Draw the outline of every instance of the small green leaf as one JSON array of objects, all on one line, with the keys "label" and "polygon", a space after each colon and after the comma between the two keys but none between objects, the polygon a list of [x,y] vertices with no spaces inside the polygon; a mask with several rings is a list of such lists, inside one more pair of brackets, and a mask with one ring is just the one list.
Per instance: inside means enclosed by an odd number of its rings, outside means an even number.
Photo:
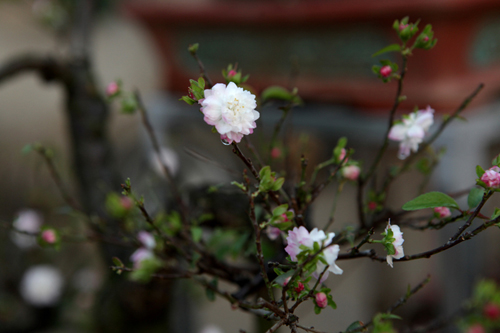
[{"label": "small green leaf", "polygon": [[124,265],[122,261],[117,257],[113,257],[112,260],[115,266],[122,267],[124,267]]},{"label": "small green leaf", "polygon": [[314,310],[315,314],[320,314],[322,309],[318,306],[316,304]]},{"label": "small green leaf", "polygon": [[476,168],[476,173],[479,179],[480,178],[482,177],[482,176],[485,172],[483,168],[481,166],[477,165]]},{"label": "small green leaf", "polygon": [[188,50],[192,55],[193,53],[193,55],[197,53],[199,47],[199,43],[193,43],[195,44],[191,44],[188,46]]},{"label": "small green leaf", "polygon": [[495,210],[490,219],[492,220],[498,218],[500,215],[500,210],[499,208],[495,208]]},{"label": "small green leaf", "polygon": [[479,188],[475,187],[470,190],[467,201],[468,203],[469,208],[471,209],[479,205],[484,195],[485,191],[485,189],[483,188]]},{"label": "small green leaf", "polygon": [[[363,325],[361,321],[356,321],[352,323],[347,327],[346,332],[353,331],[355,330],[360,331],[357,329],[359,329],[364,326]],[[366,331],[366,328],[365,330],[362,331]]]},{"label": "small green leaf", "polygon": [[449,207],[459,209],[459,207],[457,203],[454,199],[447,195],[443,193],[439,192],[430,192],[419,196],[403,205],[402,209],[410,211],[413,210],[417,210],[426,208],[445,207]]},{"label": "small green leaf", "polygon": [[273,210],[273,216],[280,216],[286,212],[288,208],[288,204],[283,204],[277,207]]},{"label": "small green leaf", "polygon": [[201,238],[202,234],[202,229],[200,227],[196,226],[192,226],[191,229],[191,234],[194,242],[199,242]]},{"label": "small green leaf", "polygon": [[273,282],[278,284],[282,286],[283,286],[286,279],[292,276],[295,272],[295,270],[290,270],[283,274],[282,274],[275,278]]},{"label": "small green leaf", "polygon": [[187,96],[183,96],[178,100],[186,102],[187,104],[192,105],[196,103],[196,101],[191,98]]},{"label": "small green leaf", "polygon": [[401,51],[401,46],[398,44],[392,44],[388,46],[387,46],[373,54],[372,57],[375,57],[382,54],[389,52],[397,52]]}]

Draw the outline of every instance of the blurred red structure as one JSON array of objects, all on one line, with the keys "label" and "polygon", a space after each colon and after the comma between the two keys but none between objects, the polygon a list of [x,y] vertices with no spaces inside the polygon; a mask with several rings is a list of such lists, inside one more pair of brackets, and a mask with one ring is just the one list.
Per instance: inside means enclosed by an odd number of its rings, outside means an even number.
[{"label": "blurred red structure", "polygon": [[[395,82],[391,88],[381,83],[371,72],[371,64],[377,64],[379,60],[369,56],[386,45],[397,42],[392,26],[393,20],[408,16],[412,22],[421,19],[420,28],[431,22],[438,42],[432,51],[416,50],[410,60],[404,93],[408,98],[403,107],[410,108],[431,104],[437,111],[453,109],[481,82],[486,84],[486,88],[473,103],[487,103],[497,96],[500,85],[500,46],[496,46],[500,29],[500,0],[424,0],[412,1],[390,0],[339,0],[334,1],[213,1],[193,4],[140,1],[126,3],[125,10],[147,28],[158,48],[163,62],[163,89],[185,94],[189,78],[196,78],[200,72],[186,50],[189,43],[200,42],[200,56],[214,79],[221,81],[220,70],[226,66],[212,61],[202,53],[205,48],[220,47],[209,52],[214,58],[218,55],[225,60],[231,55],[251,74],[249,84],[258,91],[270,85],[298,86],[300,95],[306,100],[347,104],[364,109],[385,109],[393,105]],[[287,56],[298,52],[299,74],[290,82],[290,70],[282,70],[288,62]],[[271,35],[276,42],[268,41]],[[269,57],[266,61],[261,53]],[[321,56],[315,58],[313,52]]]}]

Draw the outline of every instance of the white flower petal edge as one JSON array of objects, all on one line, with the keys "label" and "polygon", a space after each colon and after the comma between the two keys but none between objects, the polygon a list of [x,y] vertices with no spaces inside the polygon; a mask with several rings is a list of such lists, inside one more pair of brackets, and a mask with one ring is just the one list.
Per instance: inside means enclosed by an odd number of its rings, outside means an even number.
[{"label": "white flower petal edge", "polygon": [[[312,249],[315,241],[325,246],[330,245],[335,234],[331,233],[325,234],[324,231],[314,228],[310,233],[306,228],[302,226],[298,228],[296,227],[292,230],[288,231],[287,244],[285,250],[290,256],[293,261],[297,261],[297,255],[303,250],[299,248],[302,245]],[[321,255],[328,264],[328,268],[321,280],[322,283],[328,276],[329,272],[336,274],[342,274],[343,270],[335,264],[339,251],[339,246],[336,244],[328,247],[323,251]],[[326,265],[320,261],[317,264],[316,270],[313,274],[317,279],[326,267]]]},{"label": "white flower petal edge", "polygon": [[407,117],[403,118],[402,122],[392,126],[388,135],[388,138],[395,141],[400,141],[400,144],[398,156],[400,159],[404,159],[409,156],[411,151],[417,152],[419,144],[423,141],[425,134],[433,123],[433,116],[434,110],[429,106],[424,110],[420,110],[410,113]]},{"label": "white flower petal edge", "polygon": [[393,255],[387,255],[386,259],[389,266],[390,265],[392,269],[393,267],[393,259],[399,259],[403,257],[404,257],[404,251],[402,245],[404,241],[403,237],[403,233],[400,231],[400,227],[397,225],[391,225],[389,222],[388,225],[385,230],[387,232],[388,228],[392,228],[391,229],[393,233],[393,236],[395,239],[393,243],[392,243],[395,249],[395,254]]},{"label": "white flower petal edge", "polygon": [[216,84],[210,89],[205,90],[204,94],[205,98],[200,100],[201,111],[204,115],[204,120],[208,125],[213,125],[221,136],[221,139],[229,143],[235,142],[239,143],[244,135],[248,135],[252,133],[256,125],[255,121],[260,117],[260,113],[254,109],[257,107],[255,96],[248,91],[237,86],[234,82],[230,82],[227,86],[221,83]]}]

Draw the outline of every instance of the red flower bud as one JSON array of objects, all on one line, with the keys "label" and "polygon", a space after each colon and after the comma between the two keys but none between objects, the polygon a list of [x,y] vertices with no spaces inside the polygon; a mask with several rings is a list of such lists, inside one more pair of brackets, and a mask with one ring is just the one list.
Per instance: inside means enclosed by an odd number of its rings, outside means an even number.
[{"label": "red flower bud", "polygon": [[295,289],[296,292],[299,293],[304,290],[304,285],[300,282],[298,282],[298,286]]},{"label": "red flower bud", "polygon": [[383,66],[380,70],[380,75],[385,78],[389,77],[389,76],[392,72],[392,68],[389,66]]},{"label": "red flower bud", "polygon": [[491,320],[498,320],[500,317],[500,307],[497,305],[492,303],[488,303],[484,306],[483,311],[484,316]]}]

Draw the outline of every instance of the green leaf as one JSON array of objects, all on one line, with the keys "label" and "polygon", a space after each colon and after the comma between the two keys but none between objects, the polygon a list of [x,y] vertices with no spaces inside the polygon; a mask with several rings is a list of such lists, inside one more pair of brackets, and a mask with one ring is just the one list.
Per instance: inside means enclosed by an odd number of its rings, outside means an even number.
[{"label": "green leaf", "polygon": [[500,210],[499,208],[495,208],[495,210],[490,219],[492,220],[495,219],[500,216]]},{"label": "green leaf", "polygon": [[372,57],[375,57],[382,54],[389,52],[397,52],[401,51],[401,46],[398,44],[392,44],[388,46],[387,46],[373,54]]},{"label": "green leaf", "polygon": [[284,184],[285,178],[283,177],[279,177],[274,183],[271,188],[272,191],[276,191],[280,190],[283,184]]},{"label": "green leaf", "polygon": [[315,314],[320,314],[322,309],[318,306],[316,304],[314,310]]},{"label": "green leaf", "polygon": [[439,192],[430,192],[419,196],[403,205],[402,209],[410,211],[413,210],[417,210],[426,208],[445,207],[449,207],[459,209],[459,207],[457,203],[454,199],[447,195],[443,193]]},{"label": "green leaf", "polygon": [[262,103],[272,99],[282,100],[287,101],[291,101],[297,104],[301,104],[302,102],[301,98],[300,97],[284,88],[279,86],[271,86],[264,90],[261,95],[261,99]]},{"label": "green leaf", "polygon": [[282,204],[274,209],[272,213],[273,213],[273,216],[280,216],[286,212],[288,208],[288,204]]},{"label": "green leaf", "polygon": [[282,286],[287,278],[293,276],[293,275],[295,272],[295,270],[290,270],[285,273],[281,275],[280,275],[276,278],[275,278],[273,282],[278,284]]},{"label": "green leaf", "polygon": [[[363,325],[361,321],[356,321],[352,323],[347,327],[346,332],[357,330],[362,327],[363,327]],[[362,330],[365,331],[367,330]]]},{"label": "green leaf", "polygon": [[479,188],[475,187],[470,190],[467,201],[469,208],[471,209],[479,205],[484,195],[485,191],[485,189],[483,188]]},{"label": "green leaf", "polygon": [[122,267],[124,267],[124,265],[122,261],[117,257],[113,257],[112,260],[115,266]]},{"label": "green leaf", "polygon": [[192,226],[191,229],[191,234],[194,242],[199,242],[201,238],[202,234],[202,229],[200,227],[196,226]]},{"label": "green leaf", "polygon": [[483,168],[481,166],[477,165],[476,168],[476,173],[479,179],[480,178],[482,177],[482,176],[485,172]]},{"label": "green leaf", "polygon": [[33,150],[33,146],[30,144],[28,144],[24,146],[21,151],[23,153],[21,154],[25,154],[29,153]]},{"label": "green leaf", "polygon": [[196,101],[191,98],[187,96],[183,96],[178,100],[186,102],[187,104],[192,105],[196,103]]}]

